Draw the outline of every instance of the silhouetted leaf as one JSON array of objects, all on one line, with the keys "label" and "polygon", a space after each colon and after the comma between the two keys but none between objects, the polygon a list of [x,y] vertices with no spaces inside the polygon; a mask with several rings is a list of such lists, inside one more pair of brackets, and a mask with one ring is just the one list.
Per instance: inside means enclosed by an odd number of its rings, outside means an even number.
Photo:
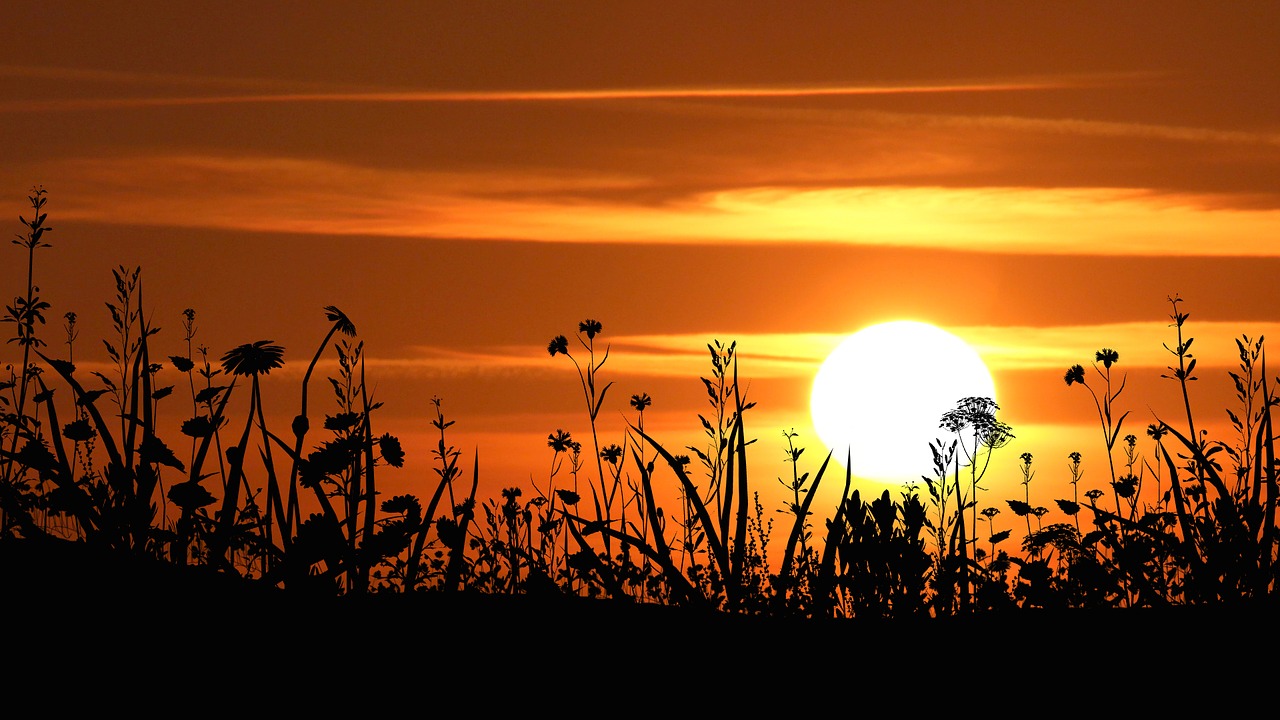
[{"label": "silhouetted leaf", "polygon": [[227,386],[210,386],[198,392],[194,399],[198,403],[206,403],[216,399],[221,392],[227,389]]},{"label": "silhouetted leaf", "polygon": [[1009,506],[1018,516],[1023,517],[1032,513],[1033,509],[1028,503],[1016,500],[1006,500]]},{"label": "silhouetted leaf", "polygon": [[170,356],[169,358],[171,362],[178,371],[184,373],[188,372],[194,368],[194,363],[188,358],[181,356]]},{"label": "silhouetted leaf", "polygon": [[75,372],[75,366],[71,362],[57,359],[48,359],[48,363],[61,375],[68,376]]},{"label": "silhouetted leaf", "polygon": [[177,459],[173,452],[156,436],[147,434],[138,448],[141,460],[145,463],[156,463],[173,467],[179,470],[184,470],[184,464]]},{"label": "silhouetted leaf", "polygon": [[83,392],[77,399],[77,405],[84,406],[90,405],[97,400],[96,399],[108,391],[100,389],[98,390],[88,390]]}]

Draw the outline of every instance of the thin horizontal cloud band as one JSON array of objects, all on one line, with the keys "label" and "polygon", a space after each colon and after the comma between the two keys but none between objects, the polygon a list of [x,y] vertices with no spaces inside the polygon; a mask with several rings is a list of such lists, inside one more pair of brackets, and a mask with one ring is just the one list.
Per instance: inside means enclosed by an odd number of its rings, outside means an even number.
[{"label": "thin horizontal cloud band", "polygon": [[198,105],[285,103],[455,103],[544,102],[656,99],[781,98],[916,94],[1038,91],[1081,87],[1086,83],[1069,80],[1045,80],[1039,81],[904,85],[833,85],[754,87],[681,87],[530,90],[328,92],[272,93],[196,96],[104,98],[16,101],[0,103],[0,112],[39,112]]}]

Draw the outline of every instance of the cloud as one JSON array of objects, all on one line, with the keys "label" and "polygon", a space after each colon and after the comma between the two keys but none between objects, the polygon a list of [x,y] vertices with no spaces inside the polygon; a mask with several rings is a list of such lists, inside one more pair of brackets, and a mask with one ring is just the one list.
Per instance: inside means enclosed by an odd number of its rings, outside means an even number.
[{"label": "cloud", "polygon": [[441,172],[380,169],[326,161],[267,157],[232,158],[185,155],[52,161],[44,174],[56,178],[64,196],[63,218],[109,223],[337,235],[494,239],[541,242],[705,243],[809,242],[1025,254],[1162,256],[1280,256],[1280,209],[1232,208],[1220,196],[1118,188],[932,187],[760,187],[699,192],[663,203],[626,202],[621,196],[650,187],[646,179],[629,175],[563,170],[548,172]]},{"label": "cloud", "polygon": [[[577,102],[631,100],[789,98],[1042,91],[1096,85],[1097,81],[1084,78],[1032,78],[1026,79],[910,84],[831,84],[760,86],[720,86],[455,90],[373,90],[349,91],[311,88],[304,91],[231,94],[72,98],[0,102],[0,112],[54,112],[207,105],[348,103],[384,104]],[[113,84],[172,84],[202,86],[262,86],[255,81],[224,78],[187,77],[156,73],[129,73],[67,68],[47,68],[0,65],[0,76],[57,80],[88,81]]]}]

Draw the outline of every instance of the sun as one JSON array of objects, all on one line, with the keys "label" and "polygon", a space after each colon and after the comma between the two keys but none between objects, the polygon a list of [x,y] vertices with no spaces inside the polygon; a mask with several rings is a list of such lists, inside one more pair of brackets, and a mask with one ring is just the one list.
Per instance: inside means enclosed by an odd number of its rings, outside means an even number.
[{"label": "sun", "polygon": [[986,397],[995,400],[994,380],[978,352],[957,336],[928,323],[903,320],[882,323],[863,328],[840,343],[823,362],[813,381],[811,400],[812,423],[819,438],[832,452],[832,460],[844,464],[848,458],[850,471],[856,477],[892,483],[915,483],[933,472],[929,443],[946,435],[939,427],[941,416],[964,397]]}]

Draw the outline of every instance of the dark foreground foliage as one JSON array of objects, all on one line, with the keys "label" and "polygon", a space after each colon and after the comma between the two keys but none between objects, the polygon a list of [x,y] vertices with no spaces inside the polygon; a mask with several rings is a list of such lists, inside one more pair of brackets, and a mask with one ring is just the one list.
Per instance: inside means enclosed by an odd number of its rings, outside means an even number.
[{"label": "dark foreground foliage", "polygon": [[212,713],[301,714],[380,714],[415,705],[495,713],[527,713],[531,704],[552,703],[580,712],[711,714],[747,717],[799,708],[865,707],[911,714],[973,701],[1021,712],[1050,707],[1069,712],[1145,714],[1246,711],[1266,693],[1280,636],[1272,606],[1033,610],[915,619],[804,619],[746,615],[564,595],[512,595],[470,592],[318,596],[238,582],[216,573],[92,552],[83,545],[36,548],[22,540],[0,543],[6,665],[5,708],[57,707],[60,711],[165,716],[188,709]]},{"label": "dark foreground foliage", "polygon": [[[598,673],[600,653],[619,653],[639,673],[680,673],[680,658],[698,657],[724,670],[745,658],[800,667],[812,656],[836,656],[868,673],[887,668],[967,666],[1019,654],[1040,667],[1061,667],[1112,642],[1142,647],[1159,667],[1163,653],[1217,653],[1228,640],[1271,654],[1265,633],[1276,596],[1276,461],[1271,416],[1276,400],[1261,338],[1239,340],[1238,408],[1227,411],[1239,437],[1215,441],[1196,426],[1187,389],[1196,372],[1180,298],[1172,298],[1171,380],[1185,401],[1186,417],[1148,425],[1149,456],[1125,428],[1118,351],[1098,350],[1092,370],[1072,366],[1064,382],[1087,389],[1102,428],[1108,469],[1103,490],[1080,488],[1081,455],[1071,455],[1071,497],[1056,501],[1059,522],[1024,497],[987,505],[979,498],[986,469],[1014,435],[989,398],[963,398],[940,419],[933,477],[922,478],[924,491],[865,498],[824,459],[811,471],[793,432],[784,436],[790,498],[783,508],[764,508],[748,474],[749,410],[734,343],[711,342],[702,437],[676,448],[645,430],[648,394],[630,396],[631,414],[616,443],[599,421],[610,397],[602,322],[585,319],[573,339],[557,335],[546,348],[552,362],[567,358],[581,383],[587,433],[549,432],[550,471],[529,487],[503,488],[500,498],[478,498],[479,462],[452,445],[441,400],[432,398],[438,439],[428,494],[385,497],[379,480],[406,457],[397,437],[378,428],[355,323],[336,307],[324,307],[319,342],[303,376],[298,414],[282,433],[263,410],[267,375],[284,365],[284,349],[270,340],[250,341],[218,354],[197,343],[196,311],[181,312],[181,341],[162,349],[139,269],[114,269],[116,296],[107,304],[116,336],[102,340],[108,371],[78,369],[76,315],[64,313],[63,336],[53,341],[35,277],[49,234],[44,190],[35,190],[19,238],[29,281],[6,309],[14,356],[0,385],[0,560],[5,620],[14,649],[55,648],[112,668],[123,651],[170,658],[174,672],[208,672],[211,660],[229,652],[270,664],[342,657],[348,665],[453,668],[493,662]],[[323,412],[311,403],[311,377],[328,353],[327,403]],[[184,408],[180,430],[171,433],[158,421],[160,406]],[[813,507],[820,484],[841,486],[836,508]],[[662,507],[656,487],[676,488],[678,507]],[[1027,487],[1035,474],[1030,452],[1019,465]],[[1013,514],[1012,526],[999,527],[1002,508]]]}]

